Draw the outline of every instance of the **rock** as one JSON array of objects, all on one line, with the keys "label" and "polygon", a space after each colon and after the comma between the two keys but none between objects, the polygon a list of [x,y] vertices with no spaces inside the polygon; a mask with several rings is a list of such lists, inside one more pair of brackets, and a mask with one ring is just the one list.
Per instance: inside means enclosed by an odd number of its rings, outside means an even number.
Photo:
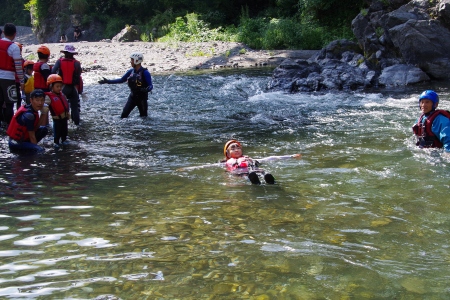
[{"label": "rock", "polygon": [[126,26],[122,31],[112,38],[112,41],[117,42],[128,42],[139,41],[140,39],[140,31],[138,27],[134,25],[130,25],[132,26]]},{"label": "rock", "polygon": [[400,0],[378,1],[374,0],[368,9],[362,10],[352,22],[352,29],[359,43],[343,40],[334,41],[324,48],[309,61],[316,63],[314,67],[310,64],[300,63],[290,60],[283,62],[274,72],[268,88],[275,89],[283,89],[290,92],[317,90],[363,89],[375,86],[401,86],[419,83],[433,79],[450,79],[450,0],[435,1],[421,0],[406,1]]},{"label": "rock", "polygon": [[379,84],[383,86],[391,87],[398,86],[404,86],[419,83],[430,80],[429,76],[424,72],[420,68],[409,65],[400,64],[385,68],[379,78]]}]

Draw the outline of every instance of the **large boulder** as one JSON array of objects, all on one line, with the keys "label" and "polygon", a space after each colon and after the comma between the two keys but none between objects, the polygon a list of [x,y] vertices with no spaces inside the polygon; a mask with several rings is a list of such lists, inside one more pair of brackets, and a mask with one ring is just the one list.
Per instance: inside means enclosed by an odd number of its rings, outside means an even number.
[{"label": "large boulder", "polygon": [[430,80],[429,76],[419,68],[411,65],[398,64],[388,67],[384,69],[379,77],[379,83],[384,86],[391,87],[400,86],[404,86],[418,83]]},{"label": "large boulder", "polygon": [[[442,1],[438,4],[425,0],[414,0],[403,4],[399,7],[392,7],[392,1],[390,1],[391,6],[373,4],[365,13],[360,13],[352,22],[353,31],[366,56],[374,61],[379,65],[380,71],[385,68],[397,63],[413,65],[418,67],[430,77],[438,79],[450,79],[450,27],[446,24],[446,20],[450,20],[450,1]],[[400,0],[395,5],[402,3]],[[440,16],[435,19],[436,14]]]},{"label": "large boulder", "polygon": [[286,90],[290,92],[304,92],[334,90],[355,90],[370,86],[374,83],[373,78],[376,72],[371,72],[367,66],[361,50],[356,43],[346,40],[338,40],[331,43],[310,59],[308,60],[295,60],[287,59],[279,66],[274,70],[272,78],[269,84],[269,89],[282,90]]},{"label": "large boulder", "polygon": [[134,25],[129,26],[127,25],[122,31],[112,38],[112,41],[119,42],[128,42],[139,41],[140,39],[140,31],[138,27]]},{"label": "large boulder", "polygon": [[303,62],[298,64],[298,70],[302,69],[302,80],[298,79],[298,74],[294,74],[292,63],[290,72],[284,72],[285,76],[293,76],[289,78],[283,78],[283,73],[279,68],[274,71],[274,77],[268,87],[276,89],[283,88],[290,91],[303,91],[309,86],[304,78],[315,78],[315,89],[348,89],[360,88],[409,85],[433,79],[450,79],[450,0],[433,1],[423,0],[374,0],[369,7],[356,16],[352,23],[352,28],[358,43],[338,41],[333,42],[322,50],[314,59],[314,63],[320,67],[319,72],[315,69],[308,74]]}]

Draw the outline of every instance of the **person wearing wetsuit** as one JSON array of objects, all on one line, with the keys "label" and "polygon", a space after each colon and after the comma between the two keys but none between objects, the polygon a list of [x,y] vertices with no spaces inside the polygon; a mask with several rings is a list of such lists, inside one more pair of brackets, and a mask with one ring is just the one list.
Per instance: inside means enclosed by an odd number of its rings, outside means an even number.
[{"label": "person wearing wetsuit", "polygon": [[225,165],[228,171],[240,175],[247,175],[252,184],[261,184],[258,174],[264,175],[264,179],[267,184],[274,184],[275,180],[273,176],[258,167],[258,162],[254,160],[247,156],[243,155],[242,147],[240,142],[236,140],[230,140],[224,145]]},{"label": "person wearing wetsuit", "polygon": [[432,90],[425,90],[419,97],[419,107],[422,113],[413,127],[413,131],[417,139],[416,145],[422,148],[443,148],[447,154],[450,154],[450,113],[445,110],[440,110],[436,109],[439,103],[439,97],[437,93]]},{"label": "person wearing wetsuit", "polygon": [[71,117],[74,124],[78,126],[80,123],[80,103],[78,87],[81,81],[81,74],[82,70],[80,62],[74,58],[74,55],[78,54],[75,48],[72,44],[66,44],[64,48],[65,49],[60,52],[64,53],[64,57],[56,61],[56,62],[52,69],[52,73],[60,75],[62,77],[64,85],[63,89],[63,93],[67,98],[70,104]]},{"label": "person wearing wetsuit", "polygon": [[[7,131],[9,138],[9,147],[11,152],[25,153],[40,153],[44,152],[44,148],[38,145],[38,142],[44,138],[49,131],[45,125],[47,122],[49,107],[44,105],[44,90],[36,89],[30,94],[30,103],[19,108],[13,117]],[[39,111],[41,111],[41,116],[39,116]]]},{"label": "person wearing wetsuit", "polygon": [[141,64],[143,61],[143,54],[138,52],[130,54],[131,61],[130,61],[132,68],[127,71],[121,78],[112,80],[104,78],[97,83],[102,84],[114,84],[127,82],[131,92],[121,114],[121,118],[127,118],[131,112],[137,106],[141,117],[147,117],[148,113],[148,93],[152,91],[153,87],[151,75],[148,69],[142,67]]}]

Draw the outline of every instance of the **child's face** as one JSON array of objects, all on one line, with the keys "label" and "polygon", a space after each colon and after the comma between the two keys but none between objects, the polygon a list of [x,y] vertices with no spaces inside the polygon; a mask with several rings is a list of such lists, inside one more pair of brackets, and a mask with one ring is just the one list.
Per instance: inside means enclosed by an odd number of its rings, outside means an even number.
[{"label": "child's face", "polygon": [[242,148],[237,143],[233,143],[227,148],[229,155],[230,158],[238,158],[242,156],[243,152],[242,153]]},{"label": "child's face", "polygon": [[433,101],[432,101],[428,99],[422,99],[420,102],[420,108],[423,113],[429,113],[433,108]]},{"label": "child's face", "polygon": [[27,75],[31,75],[33,73],[33,69],[32,68],[28,68],[28,66],[25,70]]},{"label": "child's face", "polygon": [[57,93],[55,94],[59,94],[62,91],[63,83],[59,82],[55,82],[54,84],[53,82],[52,88],[52,92]]}]

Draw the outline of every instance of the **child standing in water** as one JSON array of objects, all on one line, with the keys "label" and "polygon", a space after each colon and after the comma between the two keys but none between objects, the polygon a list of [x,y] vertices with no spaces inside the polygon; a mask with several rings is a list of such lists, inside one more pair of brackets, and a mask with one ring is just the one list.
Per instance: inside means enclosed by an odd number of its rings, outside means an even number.
[{"label": "child standing in water", "polygon": [[51,92],[46,92],[45,103],[49,105],[50,110],[53,120],[54,146],[55,150],[56,149],[60,148],[61,143],[64,145],[68,144],[67,138],[68,132],[68,121],[70,118],[69,108],[69,104],[65,96],[62,92],[63,85],[63,81],[61,77],[56,74],[51,74],[47,80],[47,85]]},{"label": "child standing in water", "polygon": [[259,169],[259,162],[253,159],[248,156],[244,156],[243,153],[242,147],[239,141],[235,140],[230,140],[224,145],[225,165],[228,171],[237,174],[241,175],[243,174],[247,175],[252,184],[261,184],[261,182],[258,174],[263,175],[264,179],[267,184],[275,184],[275,179],[270,173],[266,173],[264,169]]}]

